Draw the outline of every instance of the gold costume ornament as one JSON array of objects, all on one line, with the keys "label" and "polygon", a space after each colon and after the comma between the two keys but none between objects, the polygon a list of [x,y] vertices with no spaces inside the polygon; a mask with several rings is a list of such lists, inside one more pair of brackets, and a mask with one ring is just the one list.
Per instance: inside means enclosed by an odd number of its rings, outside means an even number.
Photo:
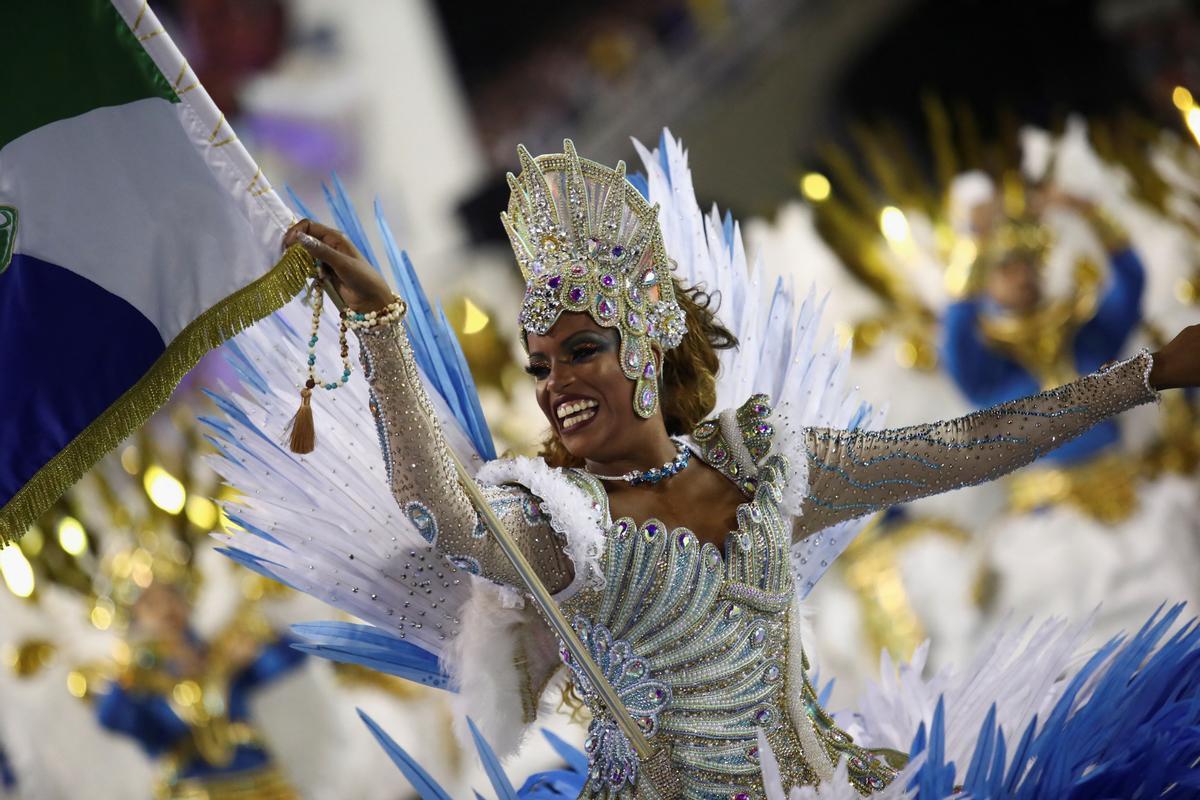
[{"label": "gold costume ornament", "polygon": [[620,360],[624,374],[636,383],[633,408],[643,419],[654,415],[659,405],[657,349],[660,353],[678,345],[686,332],[685,316],[675,297],[672,264],[666,253],[658,220],[658,205],[651,205],[626,178],[623,160],[613,169],[579,157],[571,140],[564,140],[562,153],[532,157],[524,147],[517,148],[522,169],[520,176],[507,175],[511,193],[508,211],[500,215],[527,286],[519,320],[524,332],[545,335],[563,312],[586,312],[602,327],[617,328],[621,335]]}]

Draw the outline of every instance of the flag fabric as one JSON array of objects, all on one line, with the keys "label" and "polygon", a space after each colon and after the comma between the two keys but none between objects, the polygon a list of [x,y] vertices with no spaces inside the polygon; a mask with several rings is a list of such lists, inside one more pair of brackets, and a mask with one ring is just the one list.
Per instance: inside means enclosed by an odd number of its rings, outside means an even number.
[{"label": "flag fabric", "polygon": [[206,351],[283,304],[303,288],[311,263],[298,248],[280,255],[281,236],[295,217],[276,195],[144,0],[58,0],[10,3],[5,9],[0,98],[0,546],[19,537],[71,484],[166,401],[176,384]]}]

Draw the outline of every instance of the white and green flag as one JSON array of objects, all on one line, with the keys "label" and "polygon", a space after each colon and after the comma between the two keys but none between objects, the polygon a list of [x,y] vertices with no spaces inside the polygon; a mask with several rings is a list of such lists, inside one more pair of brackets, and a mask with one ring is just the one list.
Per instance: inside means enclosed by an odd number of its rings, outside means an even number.
[{"label": "white and green flag", "polygon": [[144,0],[23,0],[6,4],[0,118],[0,545],[16,538],[104,453],[116,445],[165,401],[176,384],[206,351],[281,305],[302,288],[309,267],[300,253],[280,257],[280,238],[293,218],[213,103]]}]

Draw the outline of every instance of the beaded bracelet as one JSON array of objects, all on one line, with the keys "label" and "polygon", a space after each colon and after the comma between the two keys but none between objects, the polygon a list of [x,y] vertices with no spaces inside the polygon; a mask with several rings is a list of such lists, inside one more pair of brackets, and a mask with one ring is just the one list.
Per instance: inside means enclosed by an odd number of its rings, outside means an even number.
[{"label": "beaded bracelet", "polygon": [[315,279],[309,294],[312,310],[312,319],[307,358],[307,379],[301,391],[301,404],[289,427],[290,434],[289,447],[294,452],[303,454],[312,452],[315,448],[315,429],[312,417],[311,398],[313,390],[319,386],[326,390],[337,390],[349,381],[352,371],[346,332],[350,329],[366,330],[402,319],[407,311],[406,301],[394,294],[392,302],[380,310],[362,313],[343,309],[340,314],[338,333],[339,347],[343,370],[336,380],[324,380],[317,375],[316,362],[316,349],[319,339],[319,330],[324,302],[324,290]]},{"label": "beaded bracelet", "polygon": [[354,330],[368,330],[375,327],[391,323],[404,317],[407,310],[407,306],[404,300],[397,295],[393,295],[393,301],[379,310],[364,313],[349,311],[343,313],[344,326]]}]

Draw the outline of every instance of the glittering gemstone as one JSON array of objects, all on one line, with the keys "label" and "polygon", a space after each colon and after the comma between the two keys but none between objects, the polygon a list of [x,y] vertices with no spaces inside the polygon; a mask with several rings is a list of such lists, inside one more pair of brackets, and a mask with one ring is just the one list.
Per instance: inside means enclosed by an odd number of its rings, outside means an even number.
[{"label": "glittering gemstone", "polygon": [[635,349],[628,351],[626,358],[626,363],[631,369],[635,369],[639,367],[641,363],[641,356],[639,351]]},{"label": "glittering gemstone", "polygon": [[570,266],[569,270],[571,275],[576,276],[586,275],[587,269],[586,265],[577,263]]},{"label": "glittering gemstone", "polygon": [[677,535],[677,544],[680,549],[685,549],[691,544],[694,539],[691,533],[687,532]]},{"label": "glittering gemstone", "polygon": [[656,370],[655,363],[653,361],[646,363],[643,373],[644,377],[649,379],[653,379],[656,374]]},{"label": "glittering gemstone", "polygon": [[740,606],[731,604],[726,609],[724,615],[727,620],[733,620],[739,618],[742,614],[742,610]]},{"label": "glittering gemstone", "polygon": [[572,302],[577,303],[583,299],[584,295],[584,290],[580,287],[573,287],[569,292],[569,297]]},{"label": "glittering gemstone", "polygon": [[759,403],[755,403],[752,408],[755,413],[760,415],[766,413],[768,409],[766,405]]},{"label": "glittering gemstone", "polygon": [[616,258],[621,258],[624,253],[624,248],[619,245],[612,247],[612,256]]},{"label": "glittering gemstone", "polygon": [[612,302],[607,299],[603,299],[597,304],[597,309],[600,316],[606,318],[612,316],[616,309]]},{"label": "glittering gemstone", "polygon": [[648,536],[652,538],[657,534],[659,530],[659,526],[654,523],[650,523],[645,526],[645,531]]},{"label": "glittering gemstone", "polygon": [[635,311],[630,311],[627,316],[627,321],[630,326],[637,327],[641,324],[641,316]]},{"label": "glittering gemstone", "polygon": [[553,289],[557,289],[561,286],[562,280],[560,276],[556,275],[549,278],[548,283],[549,287]]},{"label": "glittering gemstone", "polygon": [[755,719],[759,724],[764,725],[768,724],[771,720],[773,716],[770,708],[763,707],[758,710],[755,715]]},{"label": "glittering gemstone", "polygon": [[780,673],[779,667],[773,664],[764,669],[763,680],[768,683],[773,683],[778,680]]},{"label": "glittering gemstone", "polygon": [[641,400],[642,406],[645,408],[651,408],[654,404],[654,392],[652,388],[647,388],[642,391]]},{"label": "glittering gemstone", "polygon": [[616,532],[617,538],[622,539],[627,535],[630,527],[630,525],[627,521],[623,520],[616,525]]},{"label": "glittering gemstone", "polygon": [[757,746],[753,746],[747,751],[746,756],[749,761],[756,763],[758,763],[759,759],[759,750]]},{"label": "glittering gemstone", "polygon": [[733,800],[752,800],[749,794],[745,792],[739,792],[731,796]]},{"label": "glittering gemstone", "polygon": [[530,268],[533,274],[541,274],[544,269],[544,263],[540,260],[535,260],[530,263]]},{"label": "glittering gemstone", "polygon": [[600,281],[601,285],[607,288],[612,288],[616,282],[615,276],[610,273],[607,273],[601,276]]},{"label": "glittering gemstone", "polygon": [[751,640],[754,645],[762,644],[766,636],[765,628],[761,626],[756,626],[751,635]]},{"label": "glittering gemstone", "polygon": [[768,424],[762,423],[756,426],[756,430],[759,434],[766,435],[772,433],[772,427]]},{"label": "glittering gemstone", "polygon": [[657,284],[657,275],[653,269],[647,269],[643,274],[641,280],[642,284],[648,287]]},{"label": "glittering gemstone", "polygon": [[628,677],[636,679],[644,676],[646,672],[645,662],[639,659],[631,660],[626,668],[625,673]]},{"label": "glittering gemstone", "polygon": [[592,237],[587,240],[587,251],[589,255],[594,256],[598,254],[601,244],[598,239]]}]

